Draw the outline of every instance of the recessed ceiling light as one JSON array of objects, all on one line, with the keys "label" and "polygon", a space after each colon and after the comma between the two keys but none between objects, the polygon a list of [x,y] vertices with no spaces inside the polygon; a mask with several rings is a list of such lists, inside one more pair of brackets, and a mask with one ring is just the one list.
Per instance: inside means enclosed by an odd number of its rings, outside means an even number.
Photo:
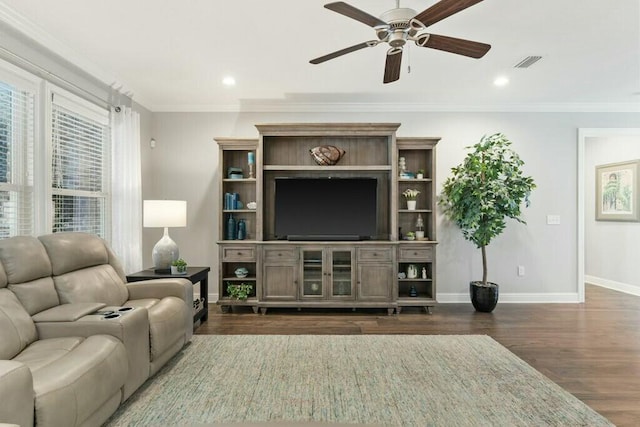
[{"label": "recessed ceiling light", "polygon": [[223,78],[222,83],[226,86],[235,86],[236,82],[235,78],[231,76],[227,76]]},{"label": "recessed ceiling light", "polygon": [[505,76],[498,76],[494,81],[494,85],[498,86],[500,87],[505,86],[509,83],[509,79]]}]

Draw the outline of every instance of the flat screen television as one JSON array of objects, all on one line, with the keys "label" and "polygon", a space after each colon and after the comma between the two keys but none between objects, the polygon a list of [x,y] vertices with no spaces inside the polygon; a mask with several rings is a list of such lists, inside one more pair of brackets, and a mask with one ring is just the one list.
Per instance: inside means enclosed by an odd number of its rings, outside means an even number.
[{"label": "flat screen television", "polygon": [[294,177],[275,178],[275,234],[277,239],[296,240],[367,240],[375,238],[377,221],[377,179],[368,177],[354,178]]}]

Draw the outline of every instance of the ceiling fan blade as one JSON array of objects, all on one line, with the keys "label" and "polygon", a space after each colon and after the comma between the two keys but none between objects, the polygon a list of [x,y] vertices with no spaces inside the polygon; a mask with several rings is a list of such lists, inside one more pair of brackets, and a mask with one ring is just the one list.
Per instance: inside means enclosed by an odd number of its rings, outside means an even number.
[{"label": "ceiling fan blade", "polygon": [[310,60],[310,64],[318,64],[338,57],[367,47],[372,47],[378,44],[379,42],[374,40],[374,41],[363,42],[343,49],[339,50],[317,58]]},{"label": "ceiling fan blade", "polygon": [[463,39],[433,34],[427,34],[428,39],[424,42],[422,37],[418,37],[416,44],[419,46],[431,48],[470,57],[475,58],[482,58],[490,49],[492,45]]},{"label": "ceiling fan blade", "polygon": [[387,54],[384,75],[383,83],[390,83],[398,80],[400,76],[402,56],[403,52],[402,50],[398,50],[391,48]]},{"label": "ceiling fan blade", "polygon": [[478,3],[484,0],[441,0],[441,1],[420,13],[413,18],[423,23],[427,27],[465,9]]},{"label": "ceiling fan blade", "polygon": [[363,23],[371,27],[382,26],[386,26],[387,23],[378,18],[367,13],[344,2],[335,2],[324,5],[324,7],[328,9]]}]

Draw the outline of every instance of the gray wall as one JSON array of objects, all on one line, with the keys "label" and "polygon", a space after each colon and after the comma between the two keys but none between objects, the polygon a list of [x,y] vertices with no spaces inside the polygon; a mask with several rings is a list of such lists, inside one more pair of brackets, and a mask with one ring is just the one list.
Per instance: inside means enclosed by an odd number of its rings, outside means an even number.
[{"label": "gray wall", "polygon": [[610,287],[640,295],[640,278],[638,274],[638,243],[640,239],[640,222],[619,222],[595,221],[596,185],[596,178],[595,169],[597,165],[640,159],[640,130],[637,136],[611,136],[586,138],[585,143],[585,273],[588,282]]},{"label": "gray wall", "polygon": [[[443,138],[437,147],[437,167],[436,184],[438,193],[451,168],[461,162],[465,154],[464,147],[475,143],[485,134],[504,132],[514,142],[514,146],[525,162],[525,171],[534,177],[538,187],[533,194],[531,207],[525,210],[526,226],[513,222],[488,248],[489,279],[501,285],[501,302],[577,301],[577,202],[577,129],[585,127],[640,127],[640,114],[632,113],[153,113],[152,135],[157,141],[157,147],[151,151],[147,141],[143,141],[143,179],[143,198],[185,199],[188,203],[188,227],[183,229],[173,229],[169,232],[181,248],[181,255],[192,265],[211,265],[212,269],[210,290],[217,290],[217,221],[221,198],[216,183],[219,176],[217,149],[214,137],[258,137],[255,123],[314,122],[400,122],[398,136],[438,136]],[[479,250],[462,238],[459,230],[445,221],[438,212],[437,220],[439,245],[437,261],[438,301],[468,301],[468,282],[481,277],[481,262]],[[144,251],[145,265],[151,265],[150,255],[152,247],[161,236],[161,230],[153,229],[144,231]],[[560,215],[560,225],[546,225],[546,215]],[[517,276],[517,265],[525,266],[525,276]]]}]

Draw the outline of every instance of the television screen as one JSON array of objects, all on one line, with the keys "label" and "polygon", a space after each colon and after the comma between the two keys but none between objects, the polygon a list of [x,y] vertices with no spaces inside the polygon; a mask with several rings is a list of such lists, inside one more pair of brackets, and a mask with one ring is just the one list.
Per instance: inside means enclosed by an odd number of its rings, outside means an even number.
[{"label": "television screen", "polygon": [[375,238],[377,219],[377,178],[311,178],[289,177],[275,179],[275,233],[277,239],[300,240],[365,240]]}]

